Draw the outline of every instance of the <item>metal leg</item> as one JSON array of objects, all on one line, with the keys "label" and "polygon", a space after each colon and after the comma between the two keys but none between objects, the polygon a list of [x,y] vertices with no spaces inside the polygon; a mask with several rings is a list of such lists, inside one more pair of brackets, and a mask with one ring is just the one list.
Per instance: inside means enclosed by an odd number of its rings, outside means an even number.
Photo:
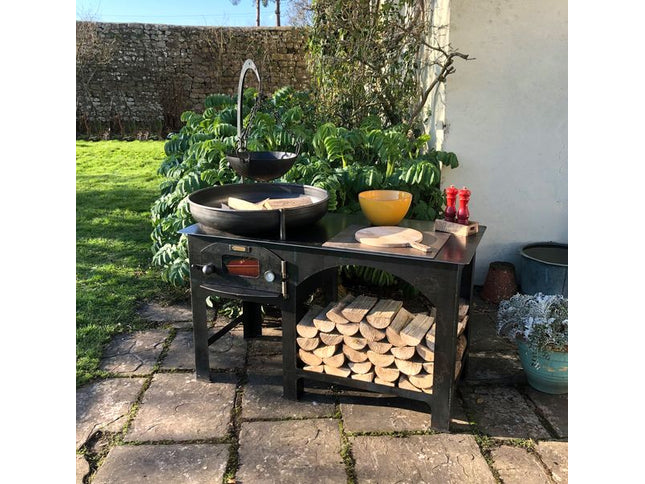
[{"label": "metal leg", "polygon": [[245,339],[262,336],[262,321],[263,321],[260,304],[252,302],[243,301],[243,335]]},{"label": "metal leg", "polygon": [[191,300],[193,320],[193,333],[195,353],[195,358],[196,378],[199,380],[210,381],[209,353],[208,346],[208,335],[205,294],[199,288],[195,283],[191,289]]},{"label": "metal leg", "polygon": [[449,431],[450,415],[454,393],[455,381],[454,383],[456,350],[456,334],[458,314],[459,287],[461,279],[461,269],[455,269],[445,274],[442,295],[436,302],[437,311],[436,318],[435,353],[434,366],[432,421],[432,428],[441,431]]},{"label": "metal leg", "polygon": [[299,319],[304,315],[299,307],[298,295],[303,293],[297,290],[295,285],[290,285],[289,292],[289,299],[285,301],[282,307],[282,331],[283,365],[283,397],[292,400],[298,400],[302,395],[304,390],[304,386],[302,378],[296,376],[295,371],[297,366],[296,356],[297,352],[296,345],[296,325]]},{"label": "metal leg", "polygon": [[332,268],[325,271],[323,286],[324,295],[327,301],[335,301],[338,296],[338,272],[337,268]]}]

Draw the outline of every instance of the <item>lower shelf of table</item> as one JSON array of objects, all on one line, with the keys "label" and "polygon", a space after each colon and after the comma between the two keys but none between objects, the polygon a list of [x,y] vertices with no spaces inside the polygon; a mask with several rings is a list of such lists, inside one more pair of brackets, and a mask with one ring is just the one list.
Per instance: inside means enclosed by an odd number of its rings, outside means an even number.
[{"label": "lower shelf of table", "polygon": [[407,390],[394,386],[394,387],[363,381],[350,379],[323,373],[318,373],[306,371],[298,368],[295,372],[295,377],[316,381],[367,391],[384,394],[395,395],[405,398],[425,402],[431,406],[435,400],[436,395],[432,393],[419,392],[415,391]]}]

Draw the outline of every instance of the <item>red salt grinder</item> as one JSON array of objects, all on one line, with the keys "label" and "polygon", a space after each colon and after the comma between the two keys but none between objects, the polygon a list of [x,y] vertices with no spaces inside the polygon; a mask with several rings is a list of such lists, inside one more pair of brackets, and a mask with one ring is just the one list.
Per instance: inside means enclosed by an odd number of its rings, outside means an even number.
[{"label": "red salt grinder", "polygon": [[458,191],[459,199],[459,208],[457,214],[457,223],[465,225],[468,225],[469,221],[469,215],[468,204],[471,195],[471,191],[464,187]]},{"label": "red salt grinder", "polygon": [[456,208],[455,204],[458,191],[452,184],[451,186],[445,189],[446,199],[446,208],[444,214],[445,220],[451,222],[455,222],[456,214]]}]

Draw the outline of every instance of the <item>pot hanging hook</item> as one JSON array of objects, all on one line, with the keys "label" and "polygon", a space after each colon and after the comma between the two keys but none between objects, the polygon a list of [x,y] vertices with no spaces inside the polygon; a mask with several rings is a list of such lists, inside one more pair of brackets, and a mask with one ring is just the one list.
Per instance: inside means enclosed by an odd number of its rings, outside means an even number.
[{"label": "pot hanging hook", "polygon": [[[238,152],[246,151],[246,143],[251,126],[253,118],[259,107],[262,94],[262,85],[258,70],[252,59],[246,59],[242,67],[238,87],[237,125],[238,141]],[[244,81],[246,74],[249,70],[253,71],[258,81],[258,94],[250,115],[248,124],[245,129],[242,129],[242,119],[243,91]]]}]

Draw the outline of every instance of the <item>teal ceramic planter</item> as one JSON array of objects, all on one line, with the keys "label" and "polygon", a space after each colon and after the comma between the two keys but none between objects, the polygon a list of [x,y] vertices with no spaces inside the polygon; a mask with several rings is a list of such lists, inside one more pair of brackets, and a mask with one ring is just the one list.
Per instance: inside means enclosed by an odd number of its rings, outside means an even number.
[{"label": "teal ceramic planter", "polygon": [[520,359],[530,386],[539,391],[551,394],[561,394],[568,393],[568,353],[560,352],[541,352],[537,353],[535,358],[533,357],[534,353],[523,341],[517,341]]}]

